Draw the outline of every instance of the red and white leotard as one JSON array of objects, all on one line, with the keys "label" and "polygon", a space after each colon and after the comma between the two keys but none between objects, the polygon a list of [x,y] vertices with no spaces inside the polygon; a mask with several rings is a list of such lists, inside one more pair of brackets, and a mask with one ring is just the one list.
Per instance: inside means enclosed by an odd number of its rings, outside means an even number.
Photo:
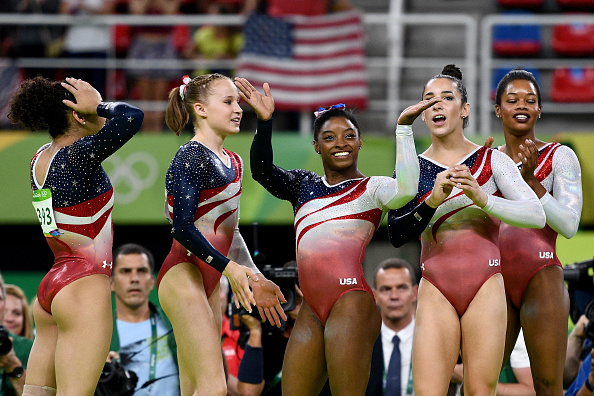
[{"label": "red and white leotard", "polygon": [[542,268],[553,265],[562,266],[556,254],[556,241],[558,232],[566,238],[571,238],[577,231],[581,214],[582,204],[581,169],[576,155],[569,147],[556,143],[548,143],[539,150],[537,166],[535,170],[535,177],[548,192],[540,199],[546,215],[547,225],[541,229],[522,229],[502,223],[499,232],[499,240],[501,256],[501,268],[505,283],[506,293],[514,305],[520,308],[527,285],[534,275]]}]

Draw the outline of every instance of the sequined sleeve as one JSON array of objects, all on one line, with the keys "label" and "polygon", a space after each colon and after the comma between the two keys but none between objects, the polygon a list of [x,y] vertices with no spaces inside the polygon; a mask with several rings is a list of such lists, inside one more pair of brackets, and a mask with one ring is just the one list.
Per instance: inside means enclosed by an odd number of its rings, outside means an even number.
[{"label": "sequined sleeve", "polygon": [[544,227],[546,220],[544,211],[535,193],[524,181],[518,169],[511,159],[505,154],[497,150],[493,150],[491,161],[493,171],[493,175],[498,189],[503,194],[503,198],[492,195],[488,195],[488,201],[483,210],[510,225],[523,228],[540,228]]},{"label": "sequined sleeve", "polygon": [[136,134],[142,125],[144,114],[140,109],[126,103],[120,102],[101,103],[97,108],[97,114],[101,117],[108,118],[105,124],[96,134],[84,137],[69,146],[68,151],[68,160],[81,171],[90,173],[94,173],[105,159],[114,153]]},{"label": "sequined sleeve", "polygon": [[547,224],[554,230],[566,238],[570,238],[574,236],[578,228],[583,204],[581,174],[581,168],[577,157],[573,150],[566,146],[560,146],[556,151],[553,158],[553,170],[554,174],[552,195],[547,192],[540,200],[546,214]]},{"label": "sequined sleeve", "polygon": [[171,219],[172,225],[172,236],[181,244],[199,258],[217,270],[222,273],[230,260],[213,247],[197,228],[194,222],[194,217],[198,207],[202,183],[199,164],[206,160],[198,147],[188,147],[179,150],[173,163],[190,165],[186,166],[176,166],[175,173],[168,184],[168,192],[172,197],[173,214]]},{"label": "sequined sleeve", "polygon": [[273,164],[273,153],[271,140],[272,130],[272,119],[265,121],[258,120],[258,125],[250,151],[250,165],[252,177],[268,191],[277,198],[290,201],[294,206],[298,199],[300,183],[302,179],[313,172],[302,170],[286,170]]},{"label": "sequined sleeve", "polygon": [[398,125],[396,132],[396,157],[394,174],[394,178],[381,185],[377,192],[377,195],[381,205],[388,209],[396,209],[401,207],[414,198],[417,193],[420,170],[415,147],[412,129],[411,125]]},{"label": "sequined sleeve", "polygon": [[229,258],[234,261],[251,269],[255,273],[262,273],[256,266],[252,259],[251,255],[243,238],[239,230],[238,226],[235,227],[233,239],[231,245],[228,255]]}]

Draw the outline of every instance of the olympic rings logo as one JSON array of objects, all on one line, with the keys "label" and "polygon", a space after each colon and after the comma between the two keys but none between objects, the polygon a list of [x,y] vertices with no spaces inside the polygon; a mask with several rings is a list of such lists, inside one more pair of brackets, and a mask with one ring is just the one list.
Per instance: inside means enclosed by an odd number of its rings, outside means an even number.
[{"label": "olympic rings logo", "polygon": [[157,180],[159,175],[159,167],[158,162],[153,155],[146,152],[135,152],[123,159],[115,153],[104,161],[104,164],[108,164],[111,169],[108,173],[113,186],[117,202],[121,204],[129,204],[135,201],[139,197],[143,190],[147,189],[153,186]]}]

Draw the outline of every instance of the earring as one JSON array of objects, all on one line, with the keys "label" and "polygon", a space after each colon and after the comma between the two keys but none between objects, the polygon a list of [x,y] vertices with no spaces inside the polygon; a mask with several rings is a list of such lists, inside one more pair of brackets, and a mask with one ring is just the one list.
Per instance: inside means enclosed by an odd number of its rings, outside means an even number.
[{"label": "earring", "polygon": [[316,151],[317,154],[320,154],[320,151]]},{"label": "earring", "polygon": [[84,122],[81,124],[86,125],[86,121],[82,121]]},{"label": "earring", "polygon": [[540,120],[541,116],[541,113],[539,113],[538,117]]},{"label": "earring", "polygon": [[499,114],[495,115],[498,117],[496,118],[501,118],[501,115]]}]

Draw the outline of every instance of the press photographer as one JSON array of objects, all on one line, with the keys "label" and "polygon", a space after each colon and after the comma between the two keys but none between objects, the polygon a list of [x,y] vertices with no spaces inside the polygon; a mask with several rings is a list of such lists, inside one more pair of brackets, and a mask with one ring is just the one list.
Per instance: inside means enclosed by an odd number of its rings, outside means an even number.
[{"label": "press photographer", "polygon": [[[109,354],[120,358],[122,367],[136,374],[138,378],[134,394],[138,395],[180,396],[176,346],[169,321],[163,312],[149,301],[149,295],[155,284],[153,256],[149,250],[137,244],[125,244],[114,251],[111,284],[115,302],[113,335]],[[123,384],[131,383],[122,370],[107,366]]]},{"label": "press photographer", "polygon": [[565,266],[564,277],[568,284],[571,308],[570,314],[575,326],[568,338],[567,349],[564,371],[564,385],[567,389],[566,396],[583,395],[593,395],[594,367],[592,363],[592,358],[594,338],[594,287],[592,273],[594,265],[594,260],[588,260]]},{"label": "press photographer", "polygon": [[[25,370],[29,355],[32,345],[32,341],[23,337],[10,334],[4,326],[0,326],[0,396],[22,396],[25,379]],[[4,282],[0,274],[0,324],[4,322],[6,295]]]},{"label": "press photographer", "polygon": [[278,285],[287,301],[283,308],[287,315],[288,319],[279,329],[266,322],[262,323],[258,313],[254,311],[250,314],[244,310],[232,310],[232,319],[233,325],[242,331],[241,343],[245,345],[245,351],[240,364],[238,375],[238,388],[243,395],[258,395],[263,394],[271,396],[281,395],[282,364],[287,343],[302,302],[302,295],[298,285],[298,276],[296,262],[291,260],[282,267],[274,267],[267,265],[262,268],[262,272],[265,277]]}]

